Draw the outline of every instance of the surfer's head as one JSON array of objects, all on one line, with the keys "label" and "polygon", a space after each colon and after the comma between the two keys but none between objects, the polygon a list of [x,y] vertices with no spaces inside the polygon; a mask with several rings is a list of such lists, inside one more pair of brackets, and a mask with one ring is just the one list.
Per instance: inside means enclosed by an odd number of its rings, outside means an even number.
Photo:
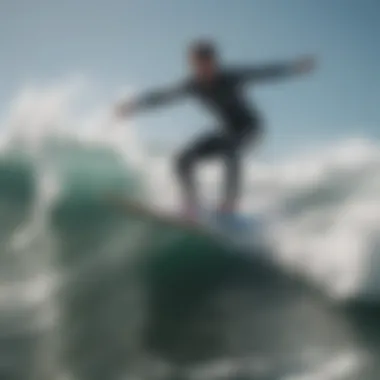
[{"label": "surfer's head", "polygon": [[212,41],[204,40],[194,41],[190,46],[189,51],[189,62],[192,69],[197,77],[201,79],[212,79],[217,71],[218,65],[218,54],[217,49]]}]

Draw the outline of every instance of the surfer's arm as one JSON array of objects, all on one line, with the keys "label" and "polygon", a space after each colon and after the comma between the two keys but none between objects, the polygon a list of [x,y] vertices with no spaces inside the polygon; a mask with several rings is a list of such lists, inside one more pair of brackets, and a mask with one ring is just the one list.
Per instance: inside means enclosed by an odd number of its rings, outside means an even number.
[{"label": "surfer's arm", "polygon": [[150,91],[131,100],[126,102],[121,103],[117,108],[117,112],[120,116],[124,116],[136,113],[137,112],[153,108],[173,102],[182,98],[188,94],[190,90],[190,85],[187,83],[182,83],[169,87]]},{"label": "surfer's arm", "polygon": [[241,68],[236,71],[237,80],[243,82],[279,79],[307,73],[312,71],[314,67],[315,63],[314,59],[311,57],[305,57],[289,62],[268,64]]}]

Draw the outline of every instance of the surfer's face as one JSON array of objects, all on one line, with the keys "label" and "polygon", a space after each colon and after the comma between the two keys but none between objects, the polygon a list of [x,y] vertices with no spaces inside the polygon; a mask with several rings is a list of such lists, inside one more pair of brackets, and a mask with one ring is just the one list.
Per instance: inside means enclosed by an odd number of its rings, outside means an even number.
[{"label": "surfer's face", "polygon": [[211,57],[206,58],[204,57],[199,57],[196,55],[191,55],[190,58],[190,64],[191,68],[195,75],[195,76],[201,80],[212,80],[214,77],[217,71],[217,65],[215,59]]}]

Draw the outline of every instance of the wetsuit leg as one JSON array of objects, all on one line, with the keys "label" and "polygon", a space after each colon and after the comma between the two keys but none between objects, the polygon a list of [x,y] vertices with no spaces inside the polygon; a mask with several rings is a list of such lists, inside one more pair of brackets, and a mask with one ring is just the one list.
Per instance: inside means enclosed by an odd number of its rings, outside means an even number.
[{"label": "wetsuit leg", "polygon": [[234,209],[236,201],[239,197],[240,193],[241,175],[241,165],[240,158],[239,145],[235,140],[231,138],[231,140],[227,140],[225,150],[222,157],[225,168],[224,191],[221,204],[221,208]]},{"label": "wetsuit leg", "polygon": [[177,170],[185,197],[185,201],[190,207],[198,205],[198,201],[193,176],[193,171],[195,164],[204,159],[217,156],[221,158],[225,166],[226,173],[225,177],[224,194],[222,205],[230,205],[230,208],[233,209],[240,193],[241,172],[240,163],[240,155],[242,147],[249,137],[249,133],[213,133],[201,137],[186,148],[180,155],[177,161]]},{"label": "wetsuit leg", "polygon": [[222,157],[225,167],[225,177],[224,192],[222,197],[221,208],[223,209],[234,210],[237,202],[240,196],[242,179],[241,176],[241,156],[243,148],[251,139],[252,135],[250,130],[247,131],[231,133],[225,135],[224,144],[222,152]]},{"label": "wetsuit leg", "polygon": [[202,160],[215,156],[221,155],[229,149],[226,149],[228,142],[224,134],[210,133],[199,138],[188,146],[181,152],[176,161],[176,170],[179,177],[186,204],[190,207],[194,207],[198,205],[198,200],[195,187],[193,171],[196,164]]}]

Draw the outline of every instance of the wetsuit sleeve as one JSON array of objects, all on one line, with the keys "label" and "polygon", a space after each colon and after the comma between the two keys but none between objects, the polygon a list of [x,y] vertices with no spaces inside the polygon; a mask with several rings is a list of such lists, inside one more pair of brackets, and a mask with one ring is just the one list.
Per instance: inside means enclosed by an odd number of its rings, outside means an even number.
[{"label": "wetsuit sleeve", "polygon": [[182,98],[189,94],[191,89],[191,83],[185,82],[173,86],[161,89],[154,90],[146,93],[138,97],[135,101],[135,105],[134,110],[138,111],[160,106]]},{"label": "wetsuit sleeve", "polygon": [[279,79],[283,78],[297,74],[297,71],[293,63],[279,63],[275,64],[271,64],[240,68],[236,70],[235,75],[236,80],[240,82],[257,81],[266,80]]}]

